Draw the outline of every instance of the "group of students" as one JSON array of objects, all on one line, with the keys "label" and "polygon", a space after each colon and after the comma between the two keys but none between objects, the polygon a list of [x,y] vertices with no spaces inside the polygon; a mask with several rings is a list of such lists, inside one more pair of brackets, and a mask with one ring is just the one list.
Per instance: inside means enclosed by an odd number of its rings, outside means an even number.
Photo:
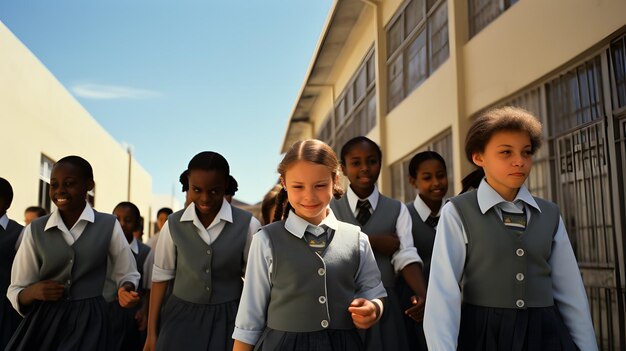
[{"label": "group of students", "polygon": [[[147,296],[147,333],[143,350],[597,350],[595,336],[580,272],[556,204],[531,196],[524,184],[532,166],[532,156],[541,144],[541,124],[528,112],[518,108],[507,107],[486,111],[470,126],[465,145],[466,158],[478,167],[468,191],[445,202],[448,183],[445,160],[432,150],[415,154],[409,165],[409,181],[419,195],[406,205],[381,194],[376,185],[382,164],[382,150],[366,136],[353,138],[342,147],[339,159],[327,144],[314,139],[295,142],[279,164],[280,188],[270,197],[276,208],[264,212],[265,227],[249,213],[230,205],[225,196],[230,174],[228,162],[217,152],[202,152],[193,157],[180,178],[189,203],[184,209],[169,215],[156,244],[152,265],[135,261],[143,249],[131,250],[133,241],[127,236],[139,214],[135,206],[125,202],[117,206],[113,216],[94,211],[84,199],[94,183],[89,163],[75,155],[59,160],[52,169],[50,195],[58,210],[33,222],[25,230],[18,250],[10,233],[20,232],[5,214],[8,206],[0,193],[0,238],[3,253],[17,249],[9,284],[6,255],[2,255],[2,283],[8,286],[7,299],[24,318],[11,338],[6,350],[51,349],[76,350],[113,349],[112,331],[124,322],[146,318],[140,296]],[[340,170],[350,182],[345,192],[339,185]],[[107,309],[102,289],[117,306]],[[109,314],[120,313],[116,320],[112,329]],[[3,333],[7,307],[3,305]]]}]

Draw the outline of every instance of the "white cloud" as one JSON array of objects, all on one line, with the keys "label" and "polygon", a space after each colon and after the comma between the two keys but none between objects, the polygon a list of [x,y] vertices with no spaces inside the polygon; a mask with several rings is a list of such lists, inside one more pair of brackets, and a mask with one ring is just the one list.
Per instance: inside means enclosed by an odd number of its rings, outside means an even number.
[{"label": "white cloud", "polygon": [[144,89],[140,89],[124,86],[105,85],[95,84],[75,84],[70,89],[78,97],[90,99],[148,99],[157,97],[162,95],[158,92]]}]

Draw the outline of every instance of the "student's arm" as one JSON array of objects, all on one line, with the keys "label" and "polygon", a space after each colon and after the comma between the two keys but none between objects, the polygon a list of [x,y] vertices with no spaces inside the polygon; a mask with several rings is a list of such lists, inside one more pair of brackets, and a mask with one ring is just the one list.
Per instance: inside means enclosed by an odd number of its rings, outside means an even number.
[{"label": "student's arm", "polygon": [[407,284],[410,287],[414,294],[413,306],[405,312],[408,316],[417,321],[423,320],[423,312],[426,296],[427,287],[422,270],[422,260],[418,253],[413,241],[412,230],[412,220],[409,212],[405,204],[401,204],[401,208],[396,223],[396,230],[400,245],[399,249],[392,256],[391,261],[396,271],[401,273]]},{"label": "student's arm", "polygon": [[370,244],[373,250],[387,256],[392,256],[400,247],[400,241],[398,237],[395,233],[388,233],[386,234],[382,234],[369,236]]},{"label": "student's arm", "polygon": [[267,231],[262,230],[253,236],[247,263],[245,281],[238,311],[235,322],[235,326],[232,338],[235,340],[237,347],[248,347],[245,345],[255,345],[265,329],[267,308],[270,300],[271,284],[270,276],[272,267],[272,255],[270,243]]},{"label": "student's arm", "polygon": [[551,255],[548,263],[552,269],[553,296],[555,301],[572,338],[579,350],[598,350],[587,298],[584,286],[575,256],[567,233],[563,223],[562,218],[560,218],[558,228],[553,240]]},{"label": "student's arm", "polygon": [[176,259],[176,249],[169,230],[169,223],[167,220],[160,232],[156,247],[154,251],[154,264],[151,273],[151,277],[152,283],[150,291],[150,297],[148,313],[147,338],[144,350],[155,350],[157,335],[157,326],[163,301],[169,282],[175,277]]},{"label": "student's arm", "polygon": [[233,351],[252,351],[255,345],[247,344],[238,340],[234,340]]},{"label": "student's arm", "polygon": [[127,308],[133,307],[138,304],[140,300],[139,295],[135,290],[138,284],[140,277],[136,267],[136,262],[119,222],[116,219],[111,238],[108,253],[111,264],[111,279],[117,283],[118,289],[118,301],[121,306]]},{"label": "student's arm", "polygon": [[359,267],[355,279],[356,290],[355,297],[348,309],[356,327],[363,329],[369,328],[379,320],[383,313],[384,307],[383,301],[387,293],[382,283],[381,278],[368,237],[362,231],[359,235],[359,244],[360,258]]},{"label": "student's arm", "polygon": [[412,298],[411,302],[413,306],[406,310],[405,314],[417,322],[421,322],[424,317],[424,312],[426,297],[426,284],[421,265],[417,263],[410,263],[402,269],[401,273],[407,284],[415,294]]},{"label": "student's arm", "polygon": [[147,335],[146,342],[144,346],[144,351],[148,351],[155,350],[157,335],[157,324],[161,307],[166,291],[168,285],[168,281],[163,281],[161,282],[153,282],[150,292],[150,299],[148,316]]},{"label": "student's arm", "polygon": [[22,243],[18,249],[14,260],[11,272],[11,283],[7,290],[7,297],[16,311],[24,316],[27,307],[38,300],[45,301],[53,301],[58,300],[63,296],[64,290],[64,286],[57,282],[48,280],[38,282],[40,263],[36,254],[30,225],[24,229]]},{"label": "student's arm", "polygon": [[428,298],[426,302],[424,320],[424,330],[429,350],[446,350],[453,351],[457,349],[457,342],[460,322],[461,300],[461,293],[459,283],[462,276],[466,253],[466,237],[461,220],[453,204],[449,202],[442,208],[435,239],[431,264],[429,285],[427,290]]},{"label": "student's arm", "polygon": [[262,226],[260,222],[253,216],[252,216],[249,223],[247,236],[246,243],[245,243],[243,255],[244,263],[245,264],[247,263],[249,251],[253,236],[259,231]]}]

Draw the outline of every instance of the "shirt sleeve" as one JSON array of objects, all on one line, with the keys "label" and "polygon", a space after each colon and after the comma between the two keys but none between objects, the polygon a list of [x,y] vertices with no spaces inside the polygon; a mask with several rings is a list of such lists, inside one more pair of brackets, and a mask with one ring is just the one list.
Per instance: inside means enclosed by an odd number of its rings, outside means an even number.
[{"label": "shirt sleeve", "polygon": [[118,287],[125,282],[133,283],[137,289],[140,277],[138,270],[137,272],[136,262],[129,245],[128,242],[118,221],[116,219],[109,247],[109,255],[112,264],[111,271],[111,279],[116,282]]},{"label": "shirt sleeve", "polygon": [[400,272],[406,265],[416,262],[422,264],[422,260],[417,252],[413,242],[412,229],[412,220],[405,204],[401,204],[401,208],[396,223],[396,234],[400,242],[400,248],[391,256],[391,262],[396,272]]},{"label": "shirt sleeve", "polygon": [[146,257],[146,258],[143,265],[143,289],[147,290],[151,289],[152,279],[152,274],[154,263],[154,250],[150,250],[150,251]]},{"label": "shirt sleeve", "polygon": [[261,227],[261,224],[258,219],[253,216],[252,216],[250,220],[248,231],[248,233],[246,243],[244,247],[244,262],[247,262],[248,256],[248,252],[249,252],[252,239],[252,238],[256,232],[257,233]]},{"label": "shirt sleeve", "polygon": [[35,252],[34,243],[30,226],[27,226],[24,231],[22,241],[15,256],[11,272],[11,283],[7,290],[7,297],[15,310],[23,316],[25,312],[23,308],[19,303],[18,296],[23,289],[39,281],[39,269],[40,263]]},{"label": "shirt sleeve", "polygon": [[562,218],[559,219],[559,226],[553,240],[552,252],[549,261],[552,271],[551,275],[552,279],[554,299],[573,340],[580,350],[598,350],[587,298],[584,286],[575,256],[567,233],[563,223]]},{"label": "shirt sleeve", "polygon": [[427,296],[425,309],[424,328],[428,348],[432,350],[446,350],[453,351],[457,349],[457,343],[460,321],[461,299],[461,292],[459,284],[462,276],[466,254],[466,237],[461,219],[452,203],[447,203],[442,209],[435,237]]},{"label": "shirt sleeve", "polygon": [[272,261],[272,256],[270,242],[267,232],[261,229],[253,238],[250,247],[243,290],[238,311],[235,322],[235,326],[232,338],[252,345],[256,344],[261,335],[265,329],[267,308],[269,304],[271,284],[270,277]]},{"label": "shirt sleeve", "polygon": [[360,260],[358,269],[355,280],[357,290],[355,295],[356,299],[360,297],[369,300],[388,296],[381,280],[381,276],[370,244],[367,235],[361,232],[359,235],[359,240]]},{"label": "shirt sleeve", "polygon": [[154,264],[152,274],[152,281],[157,282],[169,281],[175,277],[176,261],[176,249],[169,230],[169,219],[163,226],[160,232],[154,256]]}]

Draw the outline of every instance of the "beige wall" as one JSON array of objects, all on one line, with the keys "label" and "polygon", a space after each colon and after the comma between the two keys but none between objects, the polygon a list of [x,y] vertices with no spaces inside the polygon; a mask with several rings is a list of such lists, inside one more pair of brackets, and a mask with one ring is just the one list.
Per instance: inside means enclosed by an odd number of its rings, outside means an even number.
[{"label": "beige wall", "polygon": [[465,90],[468,116],[538,80],[590,49],[626,24],[626,0],[614,0],[593,1],[585,0],[524,0],[517,3],[495,20],[465,45],[464,52]]},{"label": "beige wall", "polygon": [[[109,213],[118,202],[127,200],[128,170],[128,155],[125,149],[107,133],[24,45],[0,22],[0,108],[0,124],[2,131],[0,161],[1,168],[0,175],[11,182],[15,195],[9,216],[19,221],[23,221],[23,210],[28,206],[37,205],[40,161],[42,154],[55,161],[67,155],[74,154],[84,157],[92,165],[96,184],[95,205],[98,210]],[[131,201],[138,205],[141,211],[147,214],[152,194],[152,177],[133,159],[131,175]]]}]

